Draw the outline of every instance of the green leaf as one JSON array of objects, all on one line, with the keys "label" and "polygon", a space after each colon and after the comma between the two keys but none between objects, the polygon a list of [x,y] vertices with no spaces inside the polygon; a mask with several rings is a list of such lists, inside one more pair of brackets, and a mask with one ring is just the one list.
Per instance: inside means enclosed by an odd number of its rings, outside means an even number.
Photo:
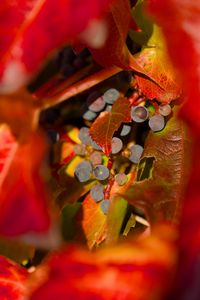
[{"label": "green leaf", "polygon": [[71,240],[72,240],[75,234],[76,230],[75,218],[78,212],[81,207],[81,203],[79,202],[75,202],[77,203],[69,204],[65,205],[63,209],[62,210],[62,220],[61,227],[63,236],[66,241]]},{"label": "green leaf", "polygon": [[117,241],[119,237],[120,233],[123,223],[127,210],[128,205],[127,201],[122,198],[116,197],[115,197],[111,200],[111,205],[108,213],[107,222],[107,231],[106,242],[110,244],[113,243],[117,242]]}]

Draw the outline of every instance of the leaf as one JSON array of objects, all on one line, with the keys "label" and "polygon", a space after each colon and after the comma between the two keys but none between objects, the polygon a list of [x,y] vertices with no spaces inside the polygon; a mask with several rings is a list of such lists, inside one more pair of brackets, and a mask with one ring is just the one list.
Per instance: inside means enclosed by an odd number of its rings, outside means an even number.
[{"label": "leaf", "polygon": [[18,263],[22,264],[24,261],[28,261],[33,258],[35,250],[34,251],[34,247],[27,245],[19,241],[10,239],[5,239],[1,238],[0,241],[0,255],[6,256],[8,258],[13,260]]},{"label": "leaf", "polygon": [[[200,102],[200,86],[196,83],[200,82],[200,72],[198,67],[200,59],[199,50],[199,43],[198,34],[200,27],[200,21],[199,16],[200,10],[200,6],[199,2],[189,1],[176,1],[172,0],[168,1],[160,1],[156,0],[149,2],[149,10],[160,25],[166,38],[169,53],[174,64],[177,69],[179,78],[182,79],[184,94],[185,92],[186,97],[184,104],[181,110],[181,116],[189,125],[193,133],[199,136],[200,132],[200,125],[199,121],[200,117],[200,109],[198,109]],[[170,16],[170,19],[167,17]]]},{"label": "leaf", "polygon": [[89,248],[90,249],[91,249],[96,245],[100,244],[105,238],[106,232],[106,217],[102,211],[100,207],[100,204],[95,202],[90,196],[91,195],[87,195],[84,200],[82,204],[82,208],[79,212],[77,218],[77,223],[82,231],[82,233],[77,233],[77,237],[74,239],[80,241],[81,236],[85,239]]},{"label": "leaf", "polygon": [[26,279],[27,281],[28,274],[26,270],[27,269],[25,269],[6,258],[2,256],[0,256],[0,267],[1,271],[0,278],[0,295],[1,299],[5,299],[6,300],[10,299],[17,300],[22,300],[24,297],[26,293],[25,284]]},{"label": "leaf", "polygon": [[73,0],[61,0],[57,1],[53,0],[37,0],[31,1],[27,0],[14,2],[9,0],[3,0],[0,7],[0,24],[1,28],[0,39],[0,53],[1,57],[0,74],[1,83],[0,88],[1,92],[10,92],[15,90],[25,84],[32,74],[35,73],[46,58],[55,49],[77,38],[82,31],[86,28],[91,19],[100,18],[102,14],[108,6],[109,0],[96,1],[92,3],[88,0],[78,0],[75,4]]},{"label": "leaf", "polygon": [[178,98],[181,94],[181,86],[177,77],[177,75],[173,67],[169,58],[165,44],[164,38],[159,27],[154,24],[153,27],[153,32],[147,44],[143,46],[141,52],[140,52],[134,56],[138,64],[143,68],[150,78],[153,78],[155,82],[152,81],[145,77],[138,74],[135,75],[137,85],[141,91],[145,94],[147,98],[151,99],[155,98],[162,103],[169,103],[173,100]]},{"label": "leaf", "polygon": [[118,129],[123,122],[129,122],[131,121],[130,110],[131,106],[128,100],[129,99],[127,99],[123,97],[119,97],[113,105],[111,112],[104,112],[100,114],[100,115],[95,121],[92,125],[90,129],[90,133],[92,138],[102,149],[105,154],[108,155],[111,153],[111,140],[115,131],[118,130]]},{"label": "leaf", "polygon": [[38,121],[38,109],[36,105],[35,100],[31,95],[26,89],[21,89],[16,92],[8,95],[0,95],[0,123],[5,123],[9,124],[13,134],[20,140],[25,140],[36,125]]},{"label": "leaf", "polygon": [[[149,237],[142,240],[117,245],[112,247],[102,248],[93,252],[86,251],[75,246],[66,248],[61,252],[49,257],[45,265],[47,268],[47,278],[32,292],[31,300],[41,300],[39,299],[53,300],[56,296],[59,300],[70,299],[91,299],[108,300],[112,299],[137,300],[144,300],[163,299],[165,291],[169,286],[174,274],[176,253],[174,243],[175,230],[169,226],[160,225],[154,233]],[[38,275],[36,270],[35,276]],[[31,280],[36,281],[33,277]]]},{"label": "leaf", "polygon": [[[1,163],[0,186],[0,234],[6,236],[18,235],[30,231],[46,231],[49,226],[49,217],[47,207],[48,197],[44,181],[40,173],[41,169],[41,163],[45,150],[45,140],[43,136],[38,133],[32,133],[29,138],[24,144],[20,144],[15,140],[7,126],[3,125],[0,128],[0,134],[1,146],[0,153]],[[19,217],[23,214],[23,218]]]},{"label": "leaf", "polygon": [[[106,41],[103,47],[99,49],[89,49],[92,53],[94,58],[96,59],[98,63],[104,65],[102,66],[110,67],[114,65],[119,67],[123,69],[130,69],[129,62],[129,57],[131,55],[126,45],[126,40],[131,21],[132,17],[131,16],[131,9],[130,4],[128,0],[117,0],[113,2],[113,3],[110,9],[105,18],[108,28],[108,36]],[[138,66],[138,71],[142,71],[139,66],[135,63],[135,70]]]},{"label": "leaf", "polygon": [[[200,248],[199,239],[200,225],[199,221],[200,203],[200,175],[199,154],[200,146],[199,142],[200,126],[199,122],[200,114],[199,104],[200,94],[200,89],[199,85],[200,79],[199,63],[200,59],[199,48],[199,38],[198,34],[200,26],[200,21],[199,17],[200,9],[200,3],[191,1],[177,1],[171,0],[166,2],[154,1],[149,2],[149,9],[161,26],[165,35],[171,57],[183,81],[183,87],[185,94],[185,100],[181,110],[181,117],[189,124],[190,134],[194,140],[193,147],[191,155],[192,159],[192,169],[185,197],[180,228],[180,237],[179,242],[180,252],[179,265],[176,280],[172,292],[175,300],[178,296],[179,299],[199,299],[200,295],[200,291],[198,283],[199,277],[199,256]],[[170,14],[170,23],[168,17]]]},{"label": "leaf", "polygon": [[179,216],[183,191],[185,182],[184,181],[184,141],[183,124],[179,122],[174,115],[167,123],[165,128],[161,132],[153,133],[155,132],[150,132],[145,142],[145,144],[142,161],[149,158],[154,158],[153,165],[152,175],[148,178],[133,183],[131,187],[122,195],[131,204],[142,208],[146,213],[147,218],[154,224],[160,220],[166,220],[176,222]]},{"label": "leaf", "polygon": [[65,240],[72,240],[74,236],[76,231],[75,218],[78,212],[81,207],[81,203],[79,202],[75,202],[77,203],[69,204],[65,205],[62,210],[62,233]]}]

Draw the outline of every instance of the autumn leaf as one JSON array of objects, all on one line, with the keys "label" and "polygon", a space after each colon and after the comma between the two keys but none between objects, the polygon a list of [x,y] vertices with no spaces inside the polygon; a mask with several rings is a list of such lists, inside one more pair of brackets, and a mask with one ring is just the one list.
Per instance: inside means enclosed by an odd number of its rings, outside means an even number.
[{"label": "autumn leaf", "polygon": [[[147,98],[152,99],[156,98],[163,103],[169,103],[173,100],[178,98],[181,93],[181,86],[177,75],[173,67],[168,54],[164,37],[161,30],[157,25],[150,21],[147,17],[145,19],[145,13],[143,7],[142,2],[135,6],[134,12],[141,27],[143,27],[144,31],[139,33],[131,32],[130,35],[132,39],[138,41],[138,39],[142,41],[142,37],[144,43],[140,52],[134,56],[138,64],[143,68],[150,78],[154,78],[154,82],[148,78],[138,74],[135,75],[137,85]],[[141,13],[143,13],[143,17],[139,18]],[[148,38],[148,42],[144,40]],[[137,10],[138,11],[139,17],[137,14]]]},{"label": "autumn leaf", "polygon": [[95,121],[92,125],[90,129],[90,133],[93,140],[102,148],[103,152],[107,155],[109,155],[111,151],[111,140],[115,132],[120,126],[123,122],[131,122],[130,109],[131,106],[127,98],[121,97],[116,100],[116,101],[113,106],[111,112],[104,112],[100,114],[100,115]]},{"label": "autumn leaf", "polygon": [[[32,292],[31,300],[38,300],[42,299],[51,300],[55,299],[55,295],[59,300],[70,299],[90,299],[109,300],[113,299],[136,300],[145,300],[162,299],[165,292],[169,286],[174,273],[176,255],[176,251],[173,243],[176,233],[172,227],[161,224],[150,237],[133,242],[129,242],[108,248],[103,248],[94,252],[90,252],[76,247],[69,247],[61,252],[54,255],[50,256],[44,265],[47,271],[47,278]],[[29,279],[34,282],[34,278]],[[36,270],[35,276],[38,275]]]},{"label": "autumn leaf", "polygon": [[10,260],[2,256],[0,256],[0,267],[1,271],[0,278],[0,298],[2,299],[9,300],[7,299],[16,300],[22,300],[24,297],[26,293],[25,284],[26,281],[28,276],[28,272],[23,268]]},{"label": "autumn leaf", "polygon": [[29,80],[31,75],[36,72],[46,58],[52,51],[66,43],[76,39],[79,35],[87,26],[92,19],[99,19],[107,7],[110,1],[106,0],[96,1],[92,3],[88,0],[81,1],[65,0],[64,1],[46,0],[45,1],[37,0],[31,2],[27,0],[14,2],[7,0],[2,0],[0,7],[0,24],[1,28],[0,39],[0,53],[1,57],[0,74],[1,81],[0,92],[11,92],[24,85]]},{"label": "autumn leaf", "polygon": [[[105,238],[106,234],[106,217],[102,211],[100,207],[100,204],[95,202],[91,197],[90,195],[87,195],[84,200],[82,204],[82,206],[78,213],[77,218],[77,226],[79,226],[79,230],[77,230],[77,234],[75,238],[75,241],[80,241],[81,239],[81,234],[83,239],[86,239],[86,243],[89,248],[90,249],[91,249],[95,246],[99,245]],[[82,231],[82,234],[79,232]]]},{"label": "autumn leaf", "polygon": [[45,150],[45,141],[44,136],[34,132],[25,143],[19,144],[12,135],[9,129],[6,125],[1,125],[0,130],[1,149],[0,150],[1,163],[0,190],[0,234],[6,236],[10,236],[22,234],[31,231],[46,231],[49,226],[49,217],[47,207],[48,198],[45,183],[40,173],[41,169],[41,163]]},{"label": "autumn leaf", "polygon": [[[157,0],[155,1],[149,1],[149,10],[155,19],[160,25],[166,38],[169,53],[174,64],[177,69],[179,78],[182,79],[184,94],[185,92],[185,99],[184,104],[181,110],[181,116],[189,125],[192,129],[192,133],[196,134],[199,138],[200,130],[200,125],[199,121],[200,117],[200,109],[198,109],[200,105],[200,86],[197,84],[200,80],[200,74],[198,66],[200,61],[198,35],[200,27],[200,21],[199,17],[200,11],[200,6],[199,2],[189,1],[177,1],[171,0],[166,2]],[[170,15],[170,18],[166,17]]]},{"label": "autumn leaf", "polygon": [[[143,170],[138,169],[138,181],[135,181],[132,185],[122,196],[131,204],[139,207],[144,210],[149,221],[154,224],[161,219],[176,222],[178,217],[179,217],[184,187],[184,138],[183,125],[174,115],[167,123],[165,128],[160,132],[150,132],[146,139],[144,149],[143,156],[140,165],[144,164]],[[150,165],[146,167],[149,168],[148,175],[144,176],[145,172],[145,164],[148,164],[149,160],[151,160]]]}]

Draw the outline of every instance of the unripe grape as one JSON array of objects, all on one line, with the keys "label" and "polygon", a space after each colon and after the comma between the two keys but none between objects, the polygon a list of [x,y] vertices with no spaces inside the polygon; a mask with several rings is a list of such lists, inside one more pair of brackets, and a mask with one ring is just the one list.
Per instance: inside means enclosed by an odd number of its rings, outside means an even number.
[{"label": "unripe grape", "polygon": [[110,174],[109,170],[106,166],[102,165],[98,165],[94,168],[93,172],[94,176],[96,179],[101,181],[102,180],[106,180],[109,176]]},{"label": "unripe grape", "polygon": [[110,201],[108,200],[104,200],[100,203],[100,207],[103,213],[106,214],[107,214],[110,206]]},{"label": "unripe grape", "polygon": [[97,112],[98,112],[102,111],[105,106],[105,101],[102,96],[100,96],[98,92],[93,92],[92,95],[91,93],[87,99],[87,105],[90,111]]},{"label": "unripe grape", "polygon": [[155,115],[149,119],[149,126],[151,129],[151,130],[156,132],[157,131],[161,131],[165,126],[165,120],[163,116],[159,115]]},{"label": "unripe grape", "polygon": [[122,140],[116,137],[113,137],[112,140],[111,144],[112,154],[116,154],[120,152],[121,151],[123,147],[123,143]]},{"label": "unripe grape", "polygon": [[93,121],[97,116],[97,114],[95,112],[88,110],[83,114],[83,118],[88,121]]},{"label": "unripe grape", "polygon": [[161,104],[159,107],[159,112],[162,116],[166,116],[170,115],[170,114],[172,110],[170,105],[168,104],[163,105],[165,104]]},{"label": "unripe grape", "polygon": [[139,163],[141,157],[144,149],[143,148],[141,145],[135,144],[136,145],[132,145],[129,150],[130,150],[130,155],[129,160],[134,163],[136,164]]},{"label": "unripe grape", "polygon": [[110,88],[112,89],[108,89],[103,95],[103,97],[106,103],[111,104],[113,104],[120,96],[120,94],[118,90],[114,88]]},{"label": "unripe grape", "polygon": [[95,202],[99,202],[99,201],[103,200],[104,196],[104,186],[101,184],[99,183],[95,185],[91,188],[90,192],[90,196],[94,199]]},{"label": "unripe grape", "polygon": [[121,130],[120,135],[120,136],[124,137],[122,136],[127,136],[130,132],[131,130],[131,126],[126,124],[124,124]]},{"label": "unripe grape", "polygon": [[123,186],[127,181],[128,180],[127,176],[123,173],[119,173],[115,175],[115,180],[119,186]]},{"label": "unripe grape", "polygon": [[76,166],[74,174],[76,178],[77,178],[79,182],[86,182],[90,179],[91,175],[92,169],[91,163],[87,161],[84,161],[80,163]]},{"label": "unripe grape", "polygon": [[149,115],[149,113],[147,109],[143,106],[134,106],[136,107],[132,107],[131,112],[131,114],[132,120],[136,122],[137,123],[141,123],[148,119]]}]

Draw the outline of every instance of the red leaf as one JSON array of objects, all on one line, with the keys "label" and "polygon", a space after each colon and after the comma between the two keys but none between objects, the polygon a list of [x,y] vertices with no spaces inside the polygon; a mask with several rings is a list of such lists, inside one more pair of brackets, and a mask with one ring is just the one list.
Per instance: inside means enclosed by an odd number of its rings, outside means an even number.
[{"label": "red leaf", "polygon": [[200,102],[200,88],[198,83],[200,82],[200,71],[198,66],[200,61],[199,48],[199,41],[200,19],[199,17],[200,13],[200,5],[199,1],[177,1],[173,0],[165,1],[153,0],[155,1],[149,1],[149,9],[161,26],[166,37],[169,52],[175,66],[179,72],[179,77],[182,78],[184,90],[187,94],[187,98],[182,108],[181,113],[183,117],[189,124],[194,132],[199,136],[200,132],[200,108],[199,110]]},{"label": "red leaf", "polygon": [[[163,299],[163,294],[168,287],[174,270],[175,254],[173,243],[174,235],[174,230],[168,226],[164,226],[160,224],[159,229],[152,236],[134,243],[128,243],[112,247],[101,249],[91,253],[82,249],[73,247],[65,249],[62,253],[57,253],[49,258],[46,264],[48,277],[32,294],[31,300],[53,300],[56,296],[59,300],[74,299],[78,300],[82,299],[115,300],[119,299],[130,300],[144,300]],[[31,279],[35,282],[35,278]],[[37,271],[35,274],[37,278]]]},{"label": "red leaf", "polygon": [[41,162],[42,162],[45,149],[44,137],[38,134],[34,133],[30,136],[26,143],[22,144],[17,143],[6,126],[2,125],[0,129],[0,136],[1,144],[0,155],[1,159],[0,194],[0,235],[16,235],[28,232],[29,231],[46,231],[49,226],[49,218],[47,208],[47,195],[45,186],[42,178],[40,174],[41,170]]},{"label": "red leaf", "polygon": [[200,295],[200,291],[198,283],[199,277],[199,261],[200,245],[199,241],[200,231],[200,221],[199,217],[200,211],[200,165],[199,156],[200,146],[199,142],[200,130],[200,88],[199,84],[200,80],[200,71],[199,67],[200,57],[199,34],[200,24],[200,3],[197,1],[177,1],[173,0],[165,1],[159,1],[155,0],[150,2],[150,9],[158,21],[162,26],[167,39],[169,51],[173,60],[174,64],[177,68],[183,81],[183,85],[186,95],[186,99],[181,111],[182,118],[187,122],[196,140],[194,146],[192,156],[192,170],[185,198],[181,223],[180,248],[181,255],[179,261],[180,262],[176,280],[173,291],[174,299],[199,299]]},{"label": "red leaf", "polygon": [[154,82],[145,77],[138,74],[135,75],[136,81],[138,86],[147,98],[151,99],[155,98],[161,102],[168,103],[175,99],[179,97],[181,93],[181,87],[177,75],[174,70],[168,55],[163,36],[159,27],[154,24],[153,29],[153,33],[147,44],[142,48],[141,52],[135,55],[135,58],[137,62],[146,72],[149,76],[155,80]]},{"label": "red leaf", "polygon": [[72,0],[35,0],[31,1],[27,0],[20,0],[15,2],[8,0],[2,0],[0,6],[0,24],[1,28],[0,39],[0,44],[1,66],[0,64],[1,91],[13,91],[24,84],[33,72],[35,72],[50,52],[63,44],[75,39],[86,27],[91,19],[99,18],[108,5],[109,0],[89,1],[91,0],[79,0],[75,2]]},{"label": "red leaf", "polygon": [[[126,45],[126,40],[129,28],[134,22],[131,15],[131,9],[129,0],[116,0],[111,7],[110,11],[107,15],[105,19],[107,23],[108,27],[108,36],[106,41],[103,47],[99,49],[90,49],[94,57],[98,62],[104,66],[109,67],[115,65],[123,69],[133,69],[133,70],[144,74],[143,70],[136,61],[131,54],[128,49]],[[135,23],[135,29],[138,27]]]},{"label": "red leaf", "polygon": [[27,271],[13,262],[9,260],[2,256],[0,256],[0,270],[1,268],[0,277],[0,298],[3,300],[21,300],[24,298],[25,294],[25,280],[27,279],[27,275],[28,275]]},{"label": "red leaf", "polygon": [[111,140],[115,131],[118,129],[123,122],[131,122],[130,109],[131,106],[127,98],[121,97],[114,103],[114,104],[111,112],[104,112],[100,114],[100,115],[92,125],[90,129],[90,133],[92,138],[102,149],[107,156],[111,153]]}]

